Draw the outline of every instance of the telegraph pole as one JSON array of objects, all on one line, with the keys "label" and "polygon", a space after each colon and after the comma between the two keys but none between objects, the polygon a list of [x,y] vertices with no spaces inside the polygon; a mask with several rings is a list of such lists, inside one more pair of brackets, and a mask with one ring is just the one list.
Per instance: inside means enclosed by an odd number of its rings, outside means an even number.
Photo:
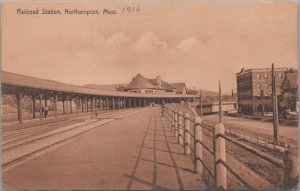
[{"label": "telegraph pole", "polygon": [[279,137],[278,120],[278,106],[277,102],[276,85],[276,81],[274,69],[274,65],[272,62],[272,94],[273,110],[273,127],[274,135],[274,139],[277,145]]},{"label": "telegraph pole", "polygon": [[200,94],[200,116],[202,119],[202,89],[201,87]]},{"label": "telegraph pole", "polygon": [[219,123],[222,123],[222,102],[221,87],[221,83],[219,80]]}]

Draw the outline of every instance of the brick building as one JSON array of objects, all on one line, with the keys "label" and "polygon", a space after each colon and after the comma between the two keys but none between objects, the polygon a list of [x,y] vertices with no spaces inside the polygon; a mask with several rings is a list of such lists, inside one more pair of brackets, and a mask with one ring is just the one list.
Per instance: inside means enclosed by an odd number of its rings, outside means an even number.
[{"label": "brick building", "polygon": [[[237,80],[237,95],[238,109],[239,113],[248,114],[252,114],[255,112],[259,112],[263,111],[267,112],[271,112],[273,108],[272,105],[272,73],[271,68],[250,69],[246,69],[242,68],[240,72],[236,74]],[[287,70],[286,68],[274,68],[275,75],[276,87],[276,95],[280,95],[281,90],[281,86],[286,74]]]}]

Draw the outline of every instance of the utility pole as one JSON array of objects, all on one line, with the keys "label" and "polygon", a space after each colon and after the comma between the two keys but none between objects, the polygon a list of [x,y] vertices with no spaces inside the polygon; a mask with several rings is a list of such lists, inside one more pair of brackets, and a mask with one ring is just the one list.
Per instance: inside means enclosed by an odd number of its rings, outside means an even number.
[{"label": "utility pole", "polygon": [[274,69],[274,65],[272,62],[272,94],[273,110],[273,127],[274,135],[274,139],[277,145],[279,137],[278,120],[278,106],[277,102],[276,85],[276,81]]},{"label": "utility pole", "polygon": [[194,85],[194,90],[196,93],[196,95],[194,95],[193,103],[194,102],[196,102],[196,97],[198,94],[197,90],[196,92],[196,88]]},{"label": "utility pole", "polygon": [[222,102],[221,87],[221,83],[219,79],[219,123],[222,123]]},{"label": "utility pole", "polygon": [[200,94],[200,116],[202,119],[202,113],[203,115],[202,108],[202,89],[201,87]]}]

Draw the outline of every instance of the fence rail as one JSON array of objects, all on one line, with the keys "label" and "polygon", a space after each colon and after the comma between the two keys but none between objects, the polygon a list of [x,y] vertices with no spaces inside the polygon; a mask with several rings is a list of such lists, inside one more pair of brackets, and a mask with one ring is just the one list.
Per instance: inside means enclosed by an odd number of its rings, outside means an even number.
[{"label": "fence rail", "polygon": [[[215,189],[227,189],[227,170],[235,177],[246,187],[249,189],[254,189],[256,185],[250,185],[243,175],[234,169],[226,160],[226,149],[225,140],[253,154],[263,160],[270,163],[283,170],[284,172],[283,184],[285,189],[290,188],[296,184],[298,175],[297,170],[293,169],[298,165],[297,158],[293,156],[288,147],[286,146],[284,159],[280,160],[266,154],[244,143],[225,134],[225,132],[232,132],[221,123],[216,124],[206,121],[204,121],[198,116],[191,118],[188,113],[183,113],[182,111],[178,111],[171,107],[164,104],[161,109],[162,117],[166,117],[171,129],[176,137],[179,144],[183,146],[185,155],[192,156],[194,160],[195,173],[201,174],[203,177],[204,169],[213,177]],[[214,165],[213,172],[207,165],[204,161],[203,148],[214,158]],[[211,149],[203,142],[203,130],[206,130],[212,134],[213,149]],[[191,131],[191,125],[192,123],[194,132]],[[192,146],[192,138],[193,142],[194,148]]]},{"label": "fence rail", "polygon": [[[230,124],[224,124],[225,128],[225,131],[227,134],[236,136],[246,141],[262,146],[266,148],[283,152],[285,152],[287,147],[293,147],[287,143],[289,143],[289,142],[285,140],[277,140],[269,138],[268,137],[258,133],[254,133],[249,131],[238,129],[239,128],[230,127]],[[204,121],[203,119],[203,123],[208,126],[212,128],[214,125],[215,124],[209,121]]]}]

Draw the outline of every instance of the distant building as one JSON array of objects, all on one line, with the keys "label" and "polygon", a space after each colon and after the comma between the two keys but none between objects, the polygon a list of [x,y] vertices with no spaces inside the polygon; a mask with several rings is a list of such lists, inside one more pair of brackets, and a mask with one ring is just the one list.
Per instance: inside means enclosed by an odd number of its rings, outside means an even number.
[{"label": "distant building", "polygon": [[143,76],[139,73],[132,80],[129,84],[124,87],[124,90],[128,92],[137,93],[150,93],[148,94],[156,93],[154,94],[161,93],[167,93],[176,94],[174,93],[182,94],[186,94],[186,88],[184,83],[178,83],[170,84],[164,81],[158,75],[156,78],[152,79],[148,79]]},{"label": "distant building", "polygon": [[[239,113],[249,114],[253,114],[255,112],[263,112],[261,111],[269,112],[273,110],[272,103],[272,75],[271,68],[251,69],[246,69],[242,68],[240,72],[236,74],[237,80],[237,95],[238,109]],[[285,77],[287,70],[286,68],[275,68],[276,94],[280,96],[281,90],[281,85]]]}]

